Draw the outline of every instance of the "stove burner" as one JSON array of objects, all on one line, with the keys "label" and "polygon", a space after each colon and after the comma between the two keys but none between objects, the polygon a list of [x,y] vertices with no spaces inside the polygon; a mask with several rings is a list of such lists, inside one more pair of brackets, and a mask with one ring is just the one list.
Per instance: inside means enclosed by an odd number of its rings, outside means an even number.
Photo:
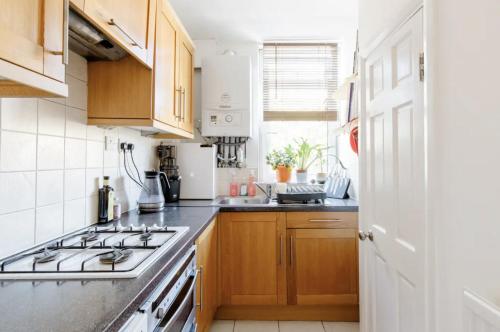
[{"label": "stove burner", "polygon": [[104,254],[99,257],[100,262],[104,264],[114,264],[126,261],[133,253],[134,252],[130,249],[114,249],[114,250]]},{"label": "stove burner", "polygon": [[150,232],[145,232],[141,234],[139,238],[142,242],[145,242],[151,239],[153,234]]},{"label": "stove burner", "polygon": [[56,250],[49,250],[48,248],[44,248],[44,250],[40,253],[37,254],[33,256],[33,259],[34,263],[44,263],[52,261],[58,256],[59,256],[60,252]]},{"label": "stove burner", "polygon": [[94,231],[92,230],[90,230],[86,233],[81,235],[80,239],[84,242],[89,242],[94,241],[98,238],[98,234]]}]

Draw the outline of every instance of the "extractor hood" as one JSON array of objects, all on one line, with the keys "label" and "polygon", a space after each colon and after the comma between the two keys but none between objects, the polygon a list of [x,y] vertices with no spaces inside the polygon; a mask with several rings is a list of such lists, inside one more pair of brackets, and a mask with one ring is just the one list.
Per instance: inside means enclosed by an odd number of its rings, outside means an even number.
[{"label": "extractor hood", "polygon": [[70,8],[69,17],[69,49],[78,54],[90,61],[105,60],[117,61],[125,57],[129,54],[116,43],[99,30],[74,10]]}]

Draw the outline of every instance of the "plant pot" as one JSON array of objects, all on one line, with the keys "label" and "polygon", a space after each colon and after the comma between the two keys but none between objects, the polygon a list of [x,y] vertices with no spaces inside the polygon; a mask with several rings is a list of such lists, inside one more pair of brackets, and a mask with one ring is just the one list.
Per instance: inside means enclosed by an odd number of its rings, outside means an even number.
[{"label": "plant pot", "polygon": [[284,166],[278,166],[276,170],[276,176],[277,182],[289,182],[289,181],[291,177],[291,168],[288,168]]},{"label": "plant pot", "polygon": [[308,178],[308,174],[307,170],[297,170],[296,173],[297,179],[297,183],[301,183],[303,184],[307,183]]},{"label": "plant pot", "polygon": [[316,175],[316,181],[320,184],[324,184],[326,182],[328,175],[327,173],[322,172],[318,172]]}]

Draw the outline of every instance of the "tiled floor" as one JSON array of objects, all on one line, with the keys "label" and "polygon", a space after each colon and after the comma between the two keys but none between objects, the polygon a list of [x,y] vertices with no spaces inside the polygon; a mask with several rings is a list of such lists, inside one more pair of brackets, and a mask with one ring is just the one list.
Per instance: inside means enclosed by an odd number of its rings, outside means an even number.
[{"label": "tiled floor", "polygon": [[359,332],[359,323],[332,322],[310,321],[239,321],[219,320],[214,322],[209,332],[303,332]]}]

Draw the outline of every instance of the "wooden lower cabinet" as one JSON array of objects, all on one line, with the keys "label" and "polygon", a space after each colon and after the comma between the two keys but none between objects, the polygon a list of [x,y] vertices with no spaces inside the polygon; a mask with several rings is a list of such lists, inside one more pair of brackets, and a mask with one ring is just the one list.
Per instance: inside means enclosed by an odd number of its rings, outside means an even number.
[{"label": "wooden lower cabinet", "polygon": [[217,240],[218,236],[217,221],[215,218],[196,241],[197,251],[197,264],[198,272],[197,297],[198,301],[197,306],[197,331],[203,332],[208,330],[212,321],[218,306],[217,283],[217,263],[218,259]]},{"label": "wooden lower cabinet", "polygon": [[224,213],[220,215],[220,251],[221,305],[269,305],[286,304],[286,295],[285,229],[285,217],[284,213],[267,212],[263,213],[256,212],[246,213]]},{"label": "wooden lower cabinet", "polygon": [[357,213],[307,212],[276,213],[270,212],[260,213],[222,213],[219,218],[220,280],[221,304],[215,316],[220,319],[281,320],[316,320],[359,321],[358,290],[358,260]]},{"label": "wooden lower cabinet", "polygon": [[358,303],[358,274],[357,233],[355,229],[288,229],[287,233],[289,252],[289,262],[287,271],[288,289],[288,304],[309,305],[354,305]]}]

